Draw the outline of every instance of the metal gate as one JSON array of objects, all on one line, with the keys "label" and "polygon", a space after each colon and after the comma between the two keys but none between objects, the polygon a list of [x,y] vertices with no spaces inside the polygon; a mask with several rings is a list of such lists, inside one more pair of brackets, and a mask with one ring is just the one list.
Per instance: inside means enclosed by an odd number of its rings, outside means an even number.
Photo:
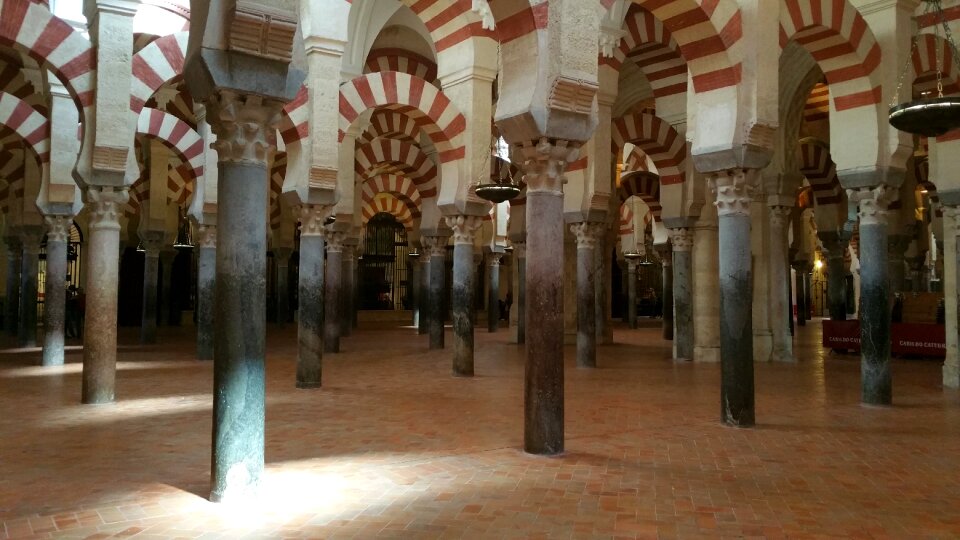
[{"label": "metal gate", "polygon": [[359,308],[363,310],[398,310],[409,309],[407,278],[408,247],[406,230],[392,214],[380,213],[372,217],[367,224],[362,246],[362,254],[359,259]]}]

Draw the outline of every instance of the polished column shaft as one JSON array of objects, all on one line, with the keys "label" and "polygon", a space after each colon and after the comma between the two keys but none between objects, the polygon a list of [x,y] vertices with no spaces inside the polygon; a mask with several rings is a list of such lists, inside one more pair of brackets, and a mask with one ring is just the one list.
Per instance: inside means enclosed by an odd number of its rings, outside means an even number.
[{"label": "polished column shaft", "polygon": [[658,249],[662,265],[662,290],[661,297],[662,311],[661,315],[662,323],[662,335],[664,340],[673,340],[674,336],[674,314],[672,256],[672,248],[669,242]]},{"label": "polished column shaft", "polygon": [[771,206],[770,211],[769,277],[770,283],[770,310],[772,341],[772,360],[790,362],[794,361],[791,332],[792,310],[790,288],[790,273],[788,263],[788,229],[793,208],[788,206]]},{"label": "polished column shaft", "polygon": [[344,294],[343,283],[343,256],[345,236],[343,232],[335,231],[328,231],[326,235],[327,258],[325,266],[325,304],[324,327],[324,353],[340,353],[340,338],[343,331],[344,319],[344,302],[341,296]]},{"label": "polished column shaft", "polygon": [[[426,248],[429,252],[429,278],[427,314],[427,322],[429,338],[429,350],[444,349],[444,325],[443,302],[445,275],[445,264],[447,237],[443,236],[424,238]],[[469,263],[472,265],[472,252]]]},{"label": "polished column shaft", "polygon": [[594,222],[582,222],[571,225],[570,230],[575,235],[577,243],[577,276],[576,280],[577,288],[577,366],[583,368],[594,368],[597,364],[596,358],[597,354],[596,303],[596,250],[604,230],[603,224]]},{"label": "polished column shaft", "polygon": [[45,292],[44,307],[44,341],[42,357],[42,365],[47,366],[64,365],[64,355],[66,300],[66,283],[69,230],[72,223],[72,215],[49,215],[44,217],[47,228]]},{"label": "polished column shaft", "polygon": [[694,234],[689,229],[683,228],[671,229],[670,233],[672,249],[673,294],[674,344],[674,359],[681,361],[693,361],[694,347],[692,251]]},{"label": "polished column shaft", "polygon": [[200,225],[199,230],[196,305],[197,359],[202,360],[214,360],[214,327],[215,316],[214,312],[216,273],[216,243],[217,229],[215,225]]},{"label": "polished column shaft", "polygon": [[21,265],[20,308],[18,340],[21,347],[35,347],[37,343],[37,323],[38,287],[39,256],[42,239],[44,234],[42,226],[24,226],[21,231],[23,250]]},{"label": "polished column shaft", "polygon": [[488,270],[489,276],[487,306],[487,320],[488,332],[493,333],[497,331],[499,326],[500,312],[499,307],[500,293],[500,274],[502,254],[493,253],[488,256]]},{"label": "polished column shaft", "polygon": [[319,388],[322,384],[322,359],[324,339],[324,292],[325,288],[324,231],[323,225],[330,212],[330,208],[316,205],[302,205],[299,210],[301,226],[298,295],[298,351],[296,377],[296,388]]},{"label": "polished column shaft", "polygon": [[481,218],[476,216],[454,216],[446,218],[447,226],[453,230],[454,254],[453,253],[452,302],[454,353],[452,371],[454,376],[463,377],[470,377],[474,375],[474,330],[476,314],[475,297],[477,266],[474,262],[474,243],[477,231],[482,223]]}]

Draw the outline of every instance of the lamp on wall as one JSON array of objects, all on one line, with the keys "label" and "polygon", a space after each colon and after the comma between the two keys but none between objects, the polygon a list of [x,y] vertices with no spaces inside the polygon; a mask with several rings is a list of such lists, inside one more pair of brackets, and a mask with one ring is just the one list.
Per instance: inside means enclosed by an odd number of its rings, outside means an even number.
[{"label": "lamp on wall", "polygon": [[[889,122],[896,129],[913,134],[928,137],[940,136],[954,129],[960,128],[960,97],[943,97],[943,86],[944,54],[941,47],[935,45],[936,59],[937,94],[934,98],[924,94],[918,99],[899,104],[899,97],[907,74],[912,64],[913,55],[919,53],[919,43],[922,33],[918,32],[913,38],[911,52],[902,71],[889,113]],[[941,27],[955,64],[960,68],[960,54],[953,38],[940,0],[923,0],[926,6],[922,17],[928,17],[935,21],[933,26],[935,38],[939,38]]]}]

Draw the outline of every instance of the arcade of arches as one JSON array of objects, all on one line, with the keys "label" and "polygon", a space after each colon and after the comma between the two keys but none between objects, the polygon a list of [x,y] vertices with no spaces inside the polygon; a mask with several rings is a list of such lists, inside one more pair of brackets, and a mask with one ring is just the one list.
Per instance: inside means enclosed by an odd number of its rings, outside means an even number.
[{"label": "arcade of arches", "polygon": [[[896,131],[887,124],[888,104],[937,92],[960,93],[955,50],[919,0],[17,0],[0,0],[0,209],[3,221],[3,349],[0,353],[0,538],[147,536],[633,537],[765,536],[960,537],[960,362],[957,291],[960,218],[960,131],[929,139]],[[513,184],[518,196],[495,204],[479,196],[492,181]],[[942,0],[949,28],[960,31],[960,0]],[[931,348],[933,358],[902,355],[896,345]]]}]

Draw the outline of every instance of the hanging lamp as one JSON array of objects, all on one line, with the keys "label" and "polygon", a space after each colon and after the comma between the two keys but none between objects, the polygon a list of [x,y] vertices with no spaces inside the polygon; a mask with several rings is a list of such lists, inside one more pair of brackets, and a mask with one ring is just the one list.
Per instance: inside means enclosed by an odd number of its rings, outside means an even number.
[{"label": "hanging lamp", "polygon": [[181,208],[178,212],[178,232],[177,237],[173,245],[174,248],[192,249],[194,247],[189,220],[186,215],[186,212]]},{"label": "hanging lamp", "polygon": [[510,169],[510,163],[497,155],[497,138],[492,134],[490,151],[486,157],[487,163],[492,159],[489,178],[482,177],[475,189],[476,196],[497,204],[516,198],[520,193],[520,188],[514,179]]},{"label": "hanging lamp", "polygon": [[[960,127],[960,97],[944,97],[943,92],[943,83],[942,79],[944,67],[943,49],[937,44],[936,49],[937,97],[922,97],[899,105],[899,95],[912,62],[913,54],[919,51],[918,44],[922,34],[919,30],[912,40],[911,52],[898,82],[898,86],[889,113],[889,122],[895,129],[913,134],[928,137],[937,137]],[[922,0],[926,5],[922,17],[932,17],[934,21],[934,36],[939,39],[941,27],[952,54],[954,63],[960,68],[960,54],[953,38],[940,0]]]}]

